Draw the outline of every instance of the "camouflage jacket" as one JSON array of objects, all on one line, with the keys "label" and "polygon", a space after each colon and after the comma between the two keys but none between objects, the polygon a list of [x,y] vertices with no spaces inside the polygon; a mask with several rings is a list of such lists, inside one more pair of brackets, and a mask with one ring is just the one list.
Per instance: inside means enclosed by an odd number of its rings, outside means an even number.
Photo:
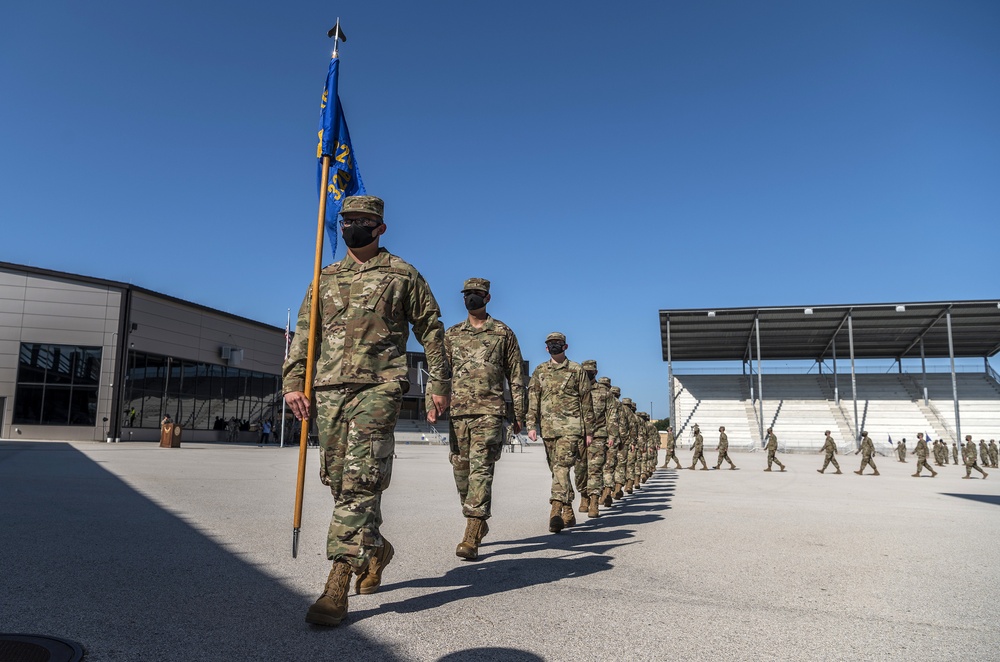
[{"label": "camouflage jacket", "polygon": [[[405,391],[408,387],[406,349],[410,324],[426,353],[430,378],[427,391],[437,395],[446,395],[450,389],[450,369],[444,357],[444,330],[438,305],[427,283],[415,268],[382,248],[376,256],[360,265],[348,254],[342,260],[323,269],[319,285],[319,331],[315,361],[314,387],[401,382]],[[283,392],[304,391],[310,318],[311,285],[299,312],[295,333],[283,371]]]},{"label": "camouflage jacket", "polygon": [[704,440],[702,435],[700,432],[696,432],[694,437],[693,450],[696,455],[703,453],[703,446]]},{"label": "camouflage jacket", "polygon": [[580,364],[567,359],[560,363],[550,360],[540,364],[534,370],[529,383],[528,396],[527,430],[539,430],[543,438],[551,438],[567,436],[588,436],[593,434],[594,422],[590,380]]},{"label": "camouflage jacket", "polygon": [[777,451],[778,447],[777,439],[773,432],[768,434],[767,441],[766,450],[771,451]]},{"label": "camouflage jacket", "polygon": [[826,455],[831,456],[837,453],[837,446],[834,440],[831,436],[827,436],[822,450]]},{"label": "camouflage jacket", "polygon": [[636,419],[635,415],[628,406],[621,405],[620,410],[620,416],[622,439],[623,446],[634,446],[636,442],[637,430]]},{"label": "camouflage jacket", "polygon": [[963,459],[966,464],[971,465],[977,463],[977,452],[976,445],[972,442],[966,442],[963,447]]},{"label": "camouflage jacket", "polygon": [[721,453],[728,451],[728,436],[723,432],[721,432],[719,441],[718,450]]},{"label": "camouflage jacket", "polygon": [[674,436],[672,432],[667,432],[666,445],[666,449],[668,453],[674,452],[676,447],[676,442]]},{"label": "camouflage jacket", "polygon": [[874,453],[874,445],[870,437],[864,437],[861,443],[860,449],[859,449],[863,457],[871,457]]},{"label": "camouflage jacket", "polygon": [[918,458],[922,459],[926,459],[928,455],[928,449],[926,441],[921,439],[917,441],[914,451]]},{"label": "camouflage jacket", "polygon": [[593,434],[594,438],[607,439],[609,436],[609,429],[608,420],[611,407],[611,400],[613,400],[609,387],[595,381],[591,382],[592,386],[591,395],[594,419],[594,423]]},{"label": "camouflage jacket", "polygon": [[612,395],[609,388],[606,403],[606,423],[609,439],[614,441],[614,448],[620,448],[623,441],[621,416],[622,418],[622,406],[619,400]]},{"label": "camouflage jacket", "polygon": [[648,433],[648,452],[651,454],[656,454],[660,444],[659,432],[657,429],[655,424],[650,421],[645,422]]},{"label": "camouflage jacket", "polygon": [[513,331],[502,322],[488,316],[482,327],[478,329],[466,320],[449,328],[445,333],[444,343],[446,356],[452,370],[451,416],[474,415],[489,415],[508,416],[504,393],[504,380],[509,383],[514,416],[518,422],[523,422],[526,413],[525,374],[522,356],[517,339]]}]

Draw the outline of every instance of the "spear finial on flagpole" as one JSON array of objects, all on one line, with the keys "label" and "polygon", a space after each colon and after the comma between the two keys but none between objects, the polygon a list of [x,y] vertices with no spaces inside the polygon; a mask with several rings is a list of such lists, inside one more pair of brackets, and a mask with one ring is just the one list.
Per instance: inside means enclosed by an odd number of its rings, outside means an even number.
[{"label": "spear finial on flagpole", "polygon": [[340,41],[344,41],[346,44],[346,37],[340,27],[340,22],[338,17],[336,25],[328,31],[328,37],[333,38],[335,42],[332,57],[336,58],[338,55]]}]

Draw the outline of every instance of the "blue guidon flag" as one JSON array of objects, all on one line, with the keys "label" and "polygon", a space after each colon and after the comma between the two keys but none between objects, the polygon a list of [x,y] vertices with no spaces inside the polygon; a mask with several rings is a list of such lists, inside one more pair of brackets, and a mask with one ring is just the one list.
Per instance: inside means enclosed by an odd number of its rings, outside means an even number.
[{"label": "blue guidon flag", "polygon": [[[339,58],[335,56],[331,59],[322,98],[319,128],[319,142],[317,148],[317,188],[322,188],[322,162],[324,154],[330,157],[330,167],[329,178],[326,192],[327,200],[325,221],[332,254],[336,254],[339,232],[337,220],[345,197],[366,194],[365,188],[363,184],[338,93]],[[319,195],[324,195],[323,191],[319,190]]]}]

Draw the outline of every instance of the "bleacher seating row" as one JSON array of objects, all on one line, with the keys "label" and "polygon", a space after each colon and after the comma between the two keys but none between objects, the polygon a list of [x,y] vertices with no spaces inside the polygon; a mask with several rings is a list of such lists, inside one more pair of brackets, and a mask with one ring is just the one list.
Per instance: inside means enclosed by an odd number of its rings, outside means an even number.
[{"label": "bleacher seating row", "polygon": [[[842,451],[854,450],[854,403],[851,399],[850,375],[838,376],[839,406],[835,399],[834,376],[825,374],[766,374],[762,376],[763,406],[760,406],[757,377],[744,375],[674,375],[674,427],[681,445],[689,445],[693,438],[693,425],[699,424],[708,449],[715,448],[718,426],[725,425],[731,449],[761,448],[759,416],[763,413],[763,428],[773,426],[782,451],[816,452],[824,444],[825,430],[830,430]],[[859,428],[867,431],[880,452],[886,452],[902,438],[907,438],[907,448],[912,449],[918,432],[951,442],[957,436],[950,374],[927,374],[928,403],[924,405],[922,376],[918,374],[865,374],[856,375]],[[1000,386],[991,376],[981,373],[959,373],[957,377],[962,435],[971,434],[974,440],[1000,438]]]}]

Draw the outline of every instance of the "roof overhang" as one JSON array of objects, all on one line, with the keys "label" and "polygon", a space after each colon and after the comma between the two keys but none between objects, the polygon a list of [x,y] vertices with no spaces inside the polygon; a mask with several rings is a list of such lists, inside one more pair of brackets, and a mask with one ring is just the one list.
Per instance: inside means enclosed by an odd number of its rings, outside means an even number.
[{"label": "roof overhang", "polygon": [[990,357],[1000,350],[1000,300],[970,301],[743,308],[664,310],[659,311],[663,361],[668,360],[668,321],[669,325],[670,360],[675,361],[744,361],[757,356],[755,322],[759,320],[761,357],[766,360],[822,360],[832,357],[835,345],[838,358],[848,356],[849,325],[853,329],[854,357],[861,359],[919,357],[921,339],[926,358],[945,358],[950,356],[946,316],[950,313],[955,357]]}]

